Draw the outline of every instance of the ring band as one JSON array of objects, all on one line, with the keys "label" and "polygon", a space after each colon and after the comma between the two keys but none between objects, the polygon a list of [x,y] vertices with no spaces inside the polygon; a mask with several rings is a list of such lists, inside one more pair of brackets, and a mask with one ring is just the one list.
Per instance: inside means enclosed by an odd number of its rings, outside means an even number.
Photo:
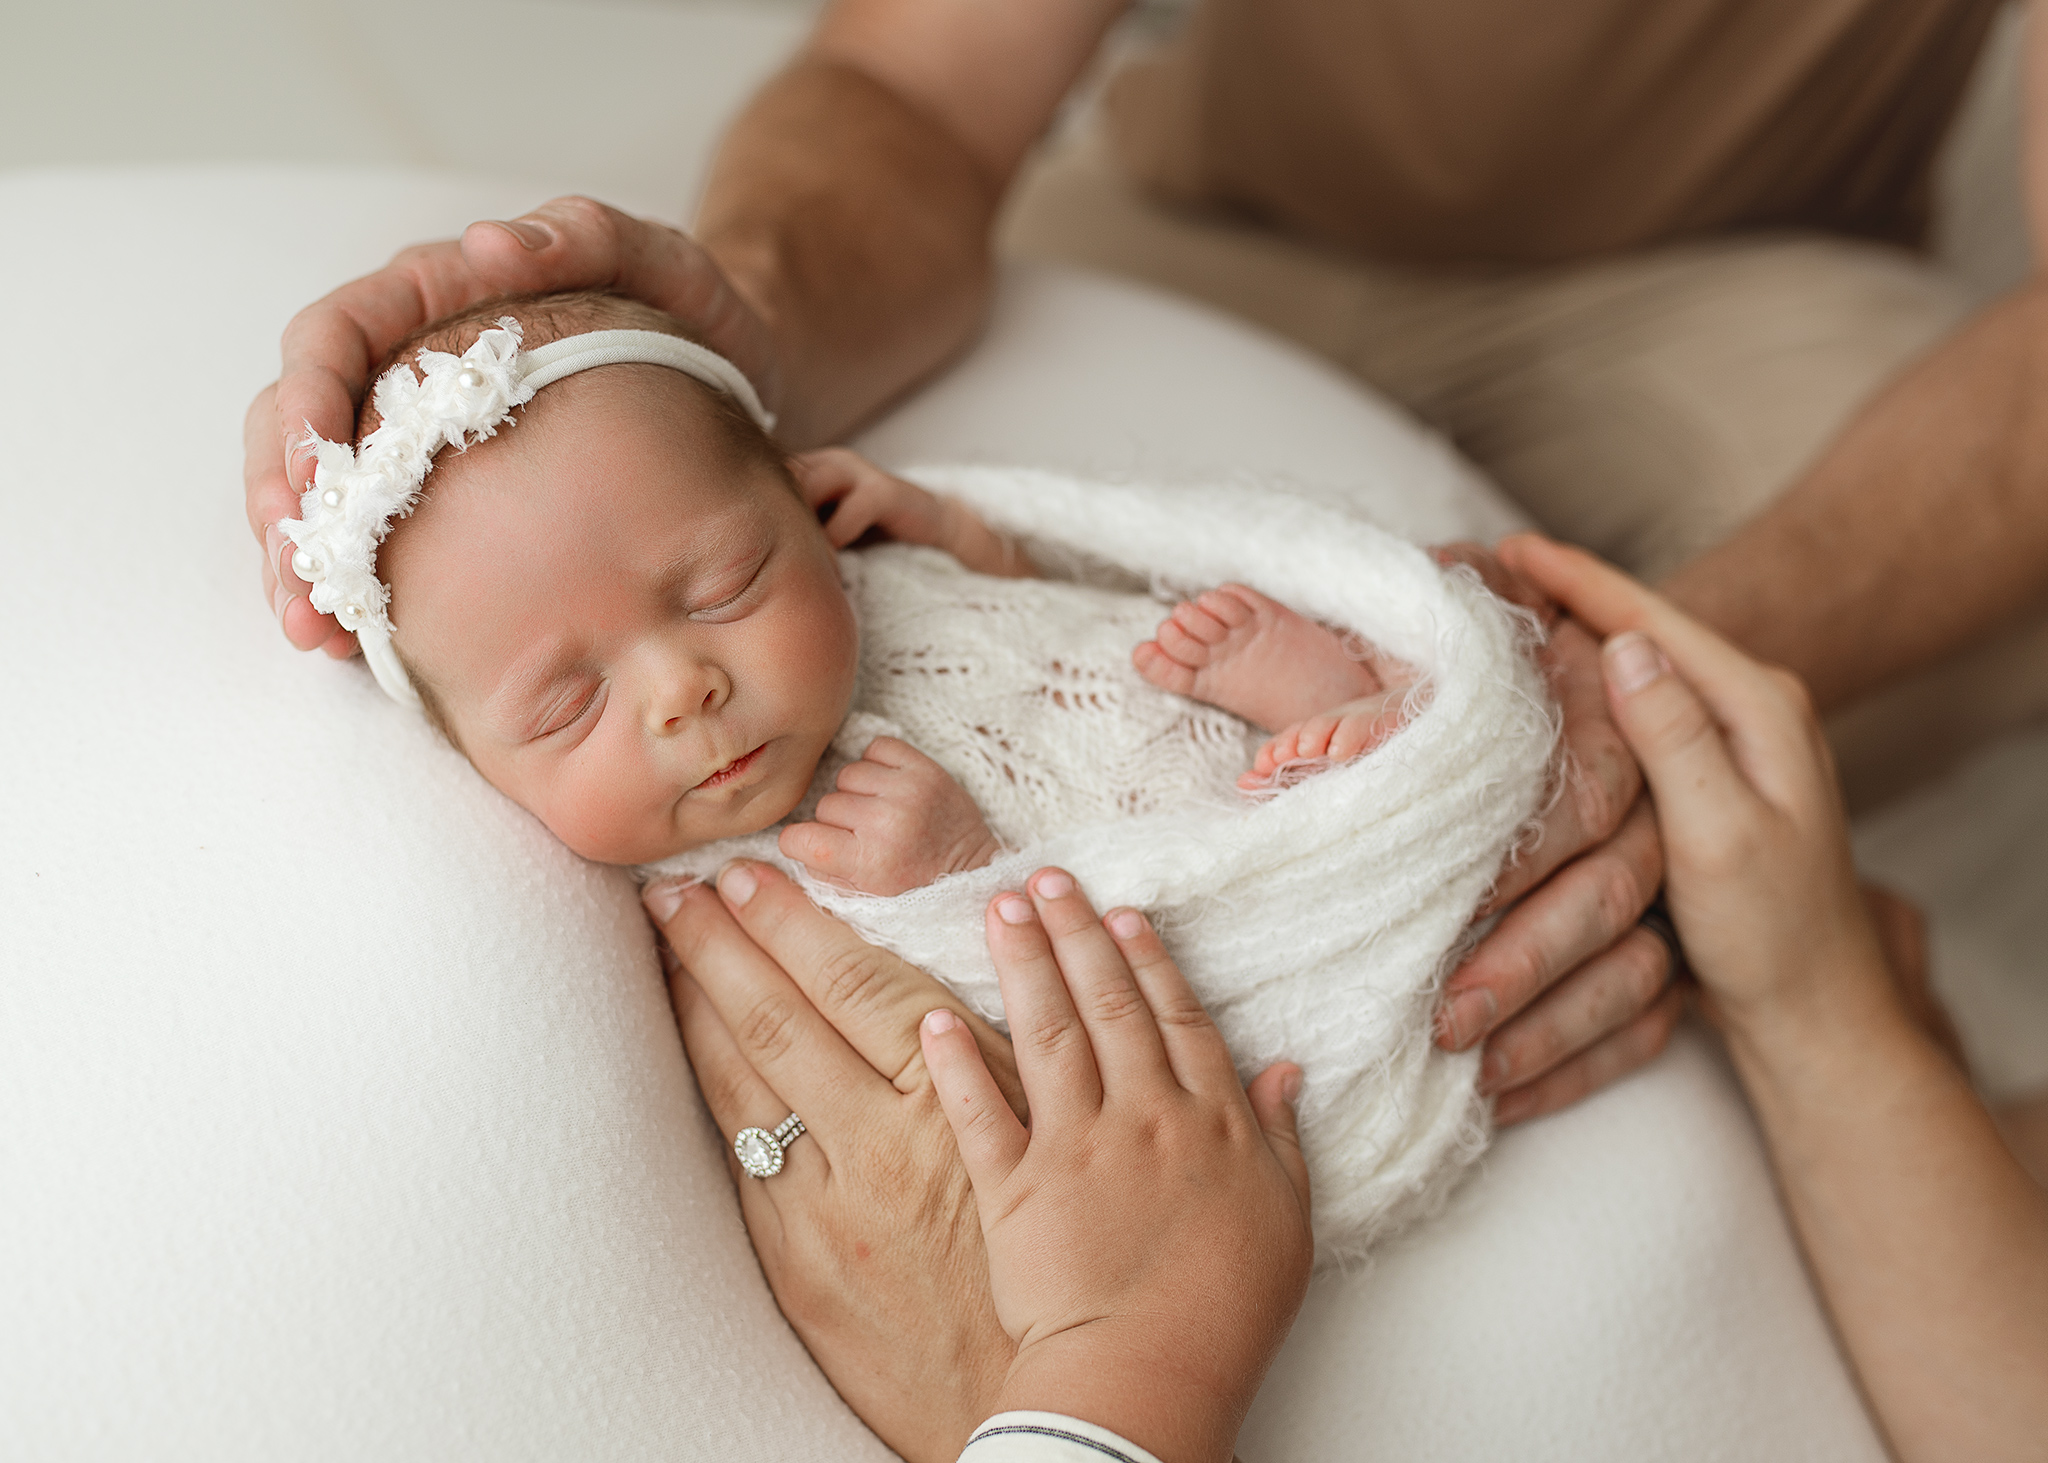
[{"label": "ring band", "polygon": [[786,1148],[807,1131],[801,1118],[792,1111],[788,1117],[771,1132],[757,1126],[741,1130],[734,1138],[734,1150],[741,1167],[750,1175],[758,1179],[767,1179],[779,1173],[784,1165]]},{"label": "ring band", "polygon": [[1660,889],[1657,896],[1639,917],[1639,925],[1653,933],[1667,948],[1671,961],[1671,977],[1676,978],[1684,972],[1686,965],[1685,954],[1674,923],[1669,913],[1664,892]]}]

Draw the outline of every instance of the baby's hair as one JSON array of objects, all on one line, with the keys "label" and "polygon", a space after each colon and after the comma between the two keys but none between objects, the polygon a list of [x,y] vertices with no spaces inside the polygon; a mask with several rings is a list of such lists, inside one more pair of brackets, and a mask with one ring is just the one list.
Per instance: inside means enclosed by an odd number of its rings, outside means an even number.
[{"label": "baby's hair", "polygon": [[[605,329],[637,329],[671,335],[713,348],[675,318],[640,301],[607,291],[506,295],[479,302],[419,328],[400,341],[377,368],[373,381],[397,364],[413,365],[422,351],[432,350],[460,356],[503,316],[512,315],[522,325],[522,348],[530,350],[566,337]],[[793,494],[802,497],[783,449],[731,395],[672,371],[677,381],[689,382],[708,409],[718,438],[735,465],[766,469]],[[406,657],[396,641],[393,646],[419,697],[427,720],[452,745],[463,751],[435,688]],[[366,396],[358,415],[358,442],[376,428],[380,419],[371,398]],[[430,473],[423,488],[430,493],[434,480]]]},{"label": "baby's hair", "polygon": [[[522,349],[531,350],[566,337],[605,329],[637,329],[675,336],[712,349],[708,342],[673,317],[645,303],[609,291],[591,290],[542,294],[504,295],[488,299],[420,327],[401,340],[387,355],[371,378],[376,380],[397,363],[413,364],[422,351],[432,350],[460,356],[503,316],[512,315],[522,324]],[[795,485],[788,473],[784,451],[732,396],[707,385],[693,382],[710,408],[724,444],[741,461],[766,466]],[[364,398],[357,423],[359,440],[375,428],[379,420],[371,395]]]}]

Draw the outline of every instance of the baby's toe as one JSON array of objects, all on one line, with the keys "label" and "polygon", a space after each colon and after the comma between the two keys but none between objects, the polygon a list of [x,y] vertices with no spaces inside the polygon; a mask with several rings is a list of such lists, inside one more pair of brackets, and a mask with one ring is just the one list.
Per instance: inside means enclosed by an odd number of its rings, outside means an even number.
[{"label": "baby's toe", "polygon": [[1232,583],[1204,592],[1196,601],[1200,608],[1229,629],[1241,628],[1260,615],[1274,608],[1272,602],[1245,586]]},{"label": "baby's toe", "polygon": [[1134,668],[1148,682],[1175,694],[1188,695],[1195,682],[1195,670],[1179,663],[1156,641],[1147,641],[1135,647],[1132,656]]},{"label": "baby's toe", "polygon": [[[1203,638],[1184,624],[1177,609],[1174,617],[1162,622],[1157,629],[1155,642],[1164,654],[1191,670],[1198,670],[1210,664],[1212,657],[1212,641]],[[1214,623],[1201,616],[1207,623],[1201,627],[1205,634]],[[1224,632],[1215,630],[1215,638],[1220,640]]]},{"label": "baby's toe", "polygon": [[1206,648],[1221,644],[1235,626],[1211,610],[1206,606],[1212,595],[1205,595],[1195,602],[1184,602],[1176,606],[1169,621],[1194,641]]}]

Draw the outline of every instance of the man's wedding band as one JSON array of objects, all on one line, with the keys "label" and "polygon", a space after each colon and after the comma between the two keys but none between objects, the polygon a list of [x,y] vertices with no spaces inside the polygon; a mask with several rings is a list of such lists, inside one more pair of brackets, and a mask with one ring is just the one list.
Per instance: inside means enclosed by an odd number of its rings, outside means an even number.
[{"label": "man's wedding band", "polygon": [[1652,933],[1667,947],[1671,961],[1670,976],[1674,978],[1682,974],[1685,968],[1685,955],[1662,890],[1640,917],[1639,924]]},{"label": "man's wedding band", "polygon": [[786,1148],[807,1131],[804,1122],[793,1111],[773,1132],[757,1127],[744,1128],[735,1137],[734,1150],[741,1167],[750,1175],[758,1179],[766,1179],[779,1173],[784,1165]]}]

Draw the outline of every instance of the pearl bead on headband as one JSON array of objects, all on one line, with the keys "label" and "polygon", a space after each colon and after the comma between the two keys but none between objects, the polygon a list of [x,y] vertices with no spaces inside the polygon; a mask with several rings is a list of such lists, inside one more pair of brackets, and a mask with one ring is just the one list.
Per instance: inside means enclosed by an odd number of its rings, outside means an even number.
[{"label": "pearl bead on headband", "polygon": [[492,435],[542,388],[577,372],[612,364],[643,363],[673,368],[732,396],[766,432],[775,424],[743,372],[723,357],[681,337],[641,330],[603,330],[565,337],[528,352],[519,349],[522,327],[509,315],[483,334],[462,356],[423,350],[418,357],[419,380],[404,362],[390,368],[375,386],[374,403],[382,421],[356,448],[322,439],[309,427],[301,445],[317,452],[316,474],[301,499],[301,517],[276,525],[296,547],[290,567],[311,585],[310,602],[354,633],[379,684],[393,699],[419,710],[421,702],[390,642],[389,591],[376,573],[376,553],[395,520],[412,512],[436,453],[450,444],[461,450]]}]

